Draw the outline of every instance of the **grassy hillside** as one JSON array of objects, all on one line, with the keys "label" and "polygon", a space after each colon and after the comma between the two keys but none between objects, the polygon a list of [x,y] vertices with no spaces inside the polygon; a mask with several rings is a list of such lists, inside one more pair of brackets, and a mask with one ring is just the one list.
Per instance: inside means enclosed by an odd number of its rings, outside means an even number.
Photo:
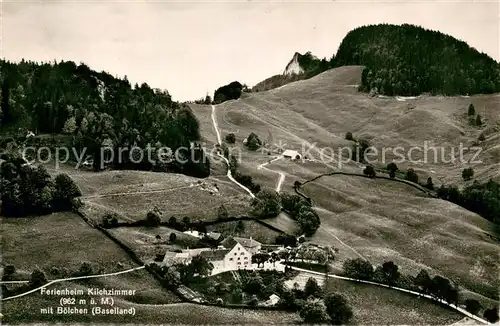
[{"label": "grassy hillside", "polygon": [[392,291],[388,289],[362,284],[349,282],[342,280],[329,278],[325,283],[325,293],[341,293],[347,300],[353,308],[353,318],[352,323],[362,325],[374,324],[387,325],[428,325],[449,324],[457,321],[463,318],[462,315],[453,310],[435,304],[424,299],[418,298],[408,294]]},{"label": "grassy hillside", "polygon": [[491,58],[449,35],[408,24],[400,25],[379,24],[356,28],[348,33],[339,46],[334,62],[334,66],[357,65],[363,65],[367,67],[363,72],[361,90],[369,91],[376,88],[380,93],[388,95],[416,95],[426,92],[445,95],[462,94],[495,93],[500,91],[500,65]]},{"label": "grassy hillside", "polygon": [[[13,264],[16,268],[15,279],[26,280],[35,268],[40,268],[49,280],[71,277],[80,267],[83,262],[88,262],[92,267],[92,274],[99,274],[116,272],[138,267],[123,250],[97,230],[90,227],[77,215],[69,213],[57,213],[49,215],[25,218],[2,218],[2,266]],[[49,288],[81,288],[85,290],[89,287],[128,289],[136,290],[136,295],[131,297],[117,297],[119,301],[141,304],[164,304],[180,302],[174,294],[164,290],[158,282],[145,270],[138,270],[130,273],[89,280],[81,280],[62,283],[57,283]],[[37,292],[30,295],[2,303],[2,313],[5,317],[3,321],[28,321],[43,320],[39,309],[59,305],[60,296],[42,296]],[[80,321],[79,316],[65,320]],[[9,289],[18,285],[8,285]],[[27,304],[31,309],[26,309]]]},{"label": "grassy hillside", "polygon": [[[353,163],[345,163],[339,168],[337,150],[345,146],[351,147],[354,143],[345,139],[346,132],[352,132],[357,139],[367,138],[377,148],[403,146],[405,154],[413,146],[423,147],[426,140],[435,147],[444,147],[447,160],[452,148],[458,149],[461,142],[465,146],[478,146],[483,149],[477,158],[483,162],[477,164],[441,162],[439,155],[437,161],[415,162],[423,157],[422,152],[413,152],[413,162],[397,163],[401,171],[414,168],[422,182],[431,176],[435,185],[454,184],[462,187],[475,181],[484,182],[489,179],[500,180],[500,163],[497,143],[500,136],[500,98],[497,94],[462,97],[421,96],[412,98],[394,97],[372,97],[358,91],[363,66],[346,66],[327,71],[308,80],[298,81],[270,91],[255,93],[236,101],[228,101],[217,106],[217,120],[223,136],[230,132],[236,133],[236,146],[241,148],[240,171],[250,175],[263,186],[275,188],[279,175],[256,167],[279,154],[275,150],[271,156],[259,151],[251,152],[242,145],[243,140],[253,131],[263,140],[272,139],[273,143],[281,143],[285,149],[308,150],[311,143],[317,147],[308,154],[317,160],[321,160],[320,148],[331,147],[324,159],[333,156],[337,161],[321,163],[280,160],[270,164],[268,169],[285,173],[283,191],[293,191],[294,180],[304,181],[323,173],[338,170],[361,173],[364,166]],[[488,296],[497,297],[498,282],[495,277],[498,266],[495,254],[498,249],[498,242],[487,234],[496,235],[492,224],[479,216],[447,201],[425,198],[413,188],[380,180],[371,180],[348,177],[327,177],[304,187],[303,192],[312,197],[323,224],[312,240],[334,245],[340,249],[339,259],[358,257],[358,252],[376,264],[392,259],[409,273],[416,274],[422,267],[455,280],[464,287]],[[471,125],[467,117],[467,108],[472,102],[485,123],[480,127]],[[472,166],[475,172],[473,180],[464,182],[461,175],[462,169]],[[202,135],[215,143],[213,134]],[[386,164],[394,158],[387,151]],[[486,136],[484,141],[477,140],[482,132]],[[202,125],[207,122],[195,112]],[[469,159],[474,155],[472,151],[464,156]]]}]

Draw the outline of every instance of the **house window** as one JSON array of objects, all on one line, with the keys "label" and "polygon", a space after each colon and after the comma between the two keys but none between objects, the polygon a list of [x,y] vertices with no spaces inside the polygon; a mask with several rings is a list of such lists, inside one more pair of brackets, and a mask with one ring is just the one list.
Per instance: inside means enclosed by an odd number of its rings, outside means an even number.
[{"label": "house window", "polygon": [[237,262],[237,265],[241,265],[241,262]]},{"label": "house window", "polygon": [[230,261],[233,261],[233,258],[229,258]]},{"label": "house window", "polygon": [[240,257],[238,257],[238,262],[240,259]]},{"label": "house window", "polygon": [[234,255],[236,256],[237,254],[235,251]]},{"label": "house window", "polygon": [[244,260],[248,260],[248,257],[244,257]]},{"label": "house window", "polygon": [[243,253],[242,251],[240,255],[244,255],[244,251]]},{"label": "house window", "polygon": [[244,265],[248,265],[248,262],[244,262]]},{"label": "house window", "polygon": [[239,252],[240,248],[240,247],[238,247],[237,249]]}]

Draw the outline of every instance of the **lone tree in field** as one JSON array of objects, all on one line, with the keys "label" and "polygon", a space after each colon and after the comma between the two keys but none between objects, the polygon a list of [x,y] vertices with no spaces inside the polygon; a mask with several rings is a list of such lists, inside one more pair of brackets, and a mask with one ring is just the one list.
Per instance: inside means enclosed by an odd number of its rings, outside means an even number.
[{"label": "lone tree in field", "polygon": [[250,150],[255,151],[262,146],[262,142],[256,134],[252,132],[247,138],[246,141],[246,145]]},{"label": "lone tree in field", "polygon": [[396,172],[398,169],[397,165],[393,162],[392,162],[388,164],[386,168],[388,170],[390,178],[395,178]]},{"label": "lone tree in field", "polygon": [[106,214],[103,218],[103,226],[106,228],[114,227],[118,225],[118,216],[116,213],[112,213],[110,214]]},{"label": "lone tree in field", "polygon": [[482,124],[482,119],[481,115],[478,114],[476,117],[475,121],[475,125],[477,126],[481,126]]},{"label": "lone tree in field", "polygon": [[386,284],[390,285],[394,285],[398,280],[400,276],[400,274],[398,270],[398,266],[391,261],[387,261],[389,262],[384,262],[383,265],[378,267],[375,273],[376,274],[381,276],[381,281]]},{"label": "lone tree in field", "polygon": [[301,186],[301,182],[299,181],[295,181],[293,185],[293,186],[295,189],[300,187]]},{"label": "lone tree in field", "polygon": [[171,216],[168,221],[169,226],[173,227],[177,225],[178,224],[177,220],[175,216]]},{"label": "lone tree in field", "polygon": [[415,169],[409,168],[407,171],[405,178],[407,180],[416,183],[418,183],[418,178],[419,180],[417,173],[413,170]]},{"label": "lone tree in field", "polygon": [[431,279],[427,271],[423,269],[422,269],[416,277],[414,281],[415,285],[419,288],[419,290],[425,293],[428,293],[430,289],[431,283]]},{"label": "lone tree in field", "polygon": [[493,307],[493,308],[485,310],[483,316],[488,322],[492,323],[496,323],[499,319],[498,309],[497,307]]},{"label": "lone tree in field", "polygon": [[347,132],[345,135],[345,139],[348,140],[353,141],[354,139],[352,132]]},{"label": "lone tree in field", "polygon": [[307,281],[304,288],[304,292],[306,296],[306,297],[310,297],[310,296],[318,298],[321,298],[322,294],[322,290],[320,286],[318,284],[315,278],[311,277],[307,280]]},{"label": "lone tree in field", "polygon": [[468,116],[474,116],[475,114],[475,108],[473,104],[471,103],[468,108]]},{"label": "lone tree in field", "polygon": [[427,181],[425,185],[426,188],[430,190],[434,190],[434,185],[431,177],[428,177]]},{"label": "lone tree in field", "polygon": [[75,207],[75,198],[82,195],[81,191],[73,180],[66,174],[60,174],[56,176],[54,190],[52,195],[53,199],[52,206],[55,211],[60,211],[69,210]]},{"label": "lone tree in field", "polygon": [[481,306],[479,302],[477,300],[473,299],[467,299],[466,301],[465,299],[466,310],[475,315],[477,315],[477,314],[481,308]]},{"label": "lone tree in field", "polygon": [[234,133],[230,133],[226,135],[225,139],[227,143],[234,144],[236,140],[235,134]]},{"label": "lone tree in field", "polygon": [[172,243],[176,241],[177,237],[177,235],[173,232],[171,233],[170,233],[169,237],[169,241]]},{"label": "lone tree in field", "polygon": [[205,98],[204,103],[205,104],[207,105],[212,103],[212,99],[211,99],[210,95],[207,94]]},{"label": "lone tree in field", "polygon": [[240,233],[244,232],[245,228],[245,225],[242,220],[239,220],[236,225],[236,232]]},{"label": "lone tree in field", "polygon": [[82,262],[82,263],[80,266],[78,273],[79,276],[86,276],[91,275],[93,271],[92,266],[90,262]]},{"label": "lone tree in field", "polygon": [[32,272],[30,279],[30,285],[33,287],[37,287],[47,283],[47,279],[44,273],[44,272],[37,268]]},{"label": "lone tree in field", "polygon": [[225,206],[223,204],[219,206],[217,213],[217,218],[222,220],[227,219],[228,219],[229,215],[227,210]]},{"label": "lone tree in field", "polygon": [[151,227],[155,227],[159,226],[161,222],[161,218],[159,214],[155,211],[154,210],[148,212],[146,218],[146,224]]},{"label": "lone tree in field", "polygon": [[486,138],[483,132],[479,135],[478,140],[480,141],[484,141]]},{"label": "lone tree in field", "polygon": [[377,175],[376,174],[374,167],[370,165],[367,165],[363,171],[364,174],[372,178],[373,178]]},{"label": "lone tree in field", "polygon": [[374,273],[373,266],[369,262],[365,260],[360,258],[350,259],[344,262],[343,267],[345,274],[349,277],[357,279],[369,280],[372,279]]},{"label": "lone tree in field", "polygon": [[353,315],[352,310],[347,301],[342,295],[333,293],[326,296],[324,300],[326,308],[326,311],[330,318],[332,324],[337,325],[343,325],[348,324]]},{"label": "lone tree in field", "polygon": [[474,175],[474,171],[473,168],[467,168],[462,171],[462,177],[464,181],[466,181],[471,180]]},{"label": "lone tree in field", "polygon": [[302,308],[299,312],[299,316],[303,319],[305,323],[310,324],[317,324],[322,323],[328,320],[328,315],[325,306],[320,300],[319,302],[307,302]]}]

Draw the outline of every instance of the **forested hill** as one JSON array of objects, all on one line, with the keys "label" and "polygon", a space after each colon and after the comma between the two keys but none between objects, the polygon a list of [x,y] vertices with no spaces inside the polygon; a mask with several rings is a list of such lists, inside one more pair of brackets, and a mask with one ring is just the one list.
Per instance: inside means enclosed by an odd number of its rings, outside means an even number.
[{"label": "forested hill", "polygon": [[367,67],[363,72],[361,90],[366,91],[372,90],[387,95],[416,95],[426,92],[445,95],[486,93],[500,92],[500,66],[493,59],[469,46],[464,42],[442,33],[407,24],[401,26],[384,24],[359,27],[348,33],[341,43],[335,58],[334,66],[355,65],[363,65]]},{"label": "forested hill", "polygon": [[[200,138],[199,124],[189,107],[173,101],[167,91],[152,88],[146,84],[132,86],[126,78],[122,79],[114,77],[107,73],[94,71],[84,64],[77,65],[71,61],[56,63],[39,63],[23,61],[16,63],[0,60],[1,101],[0,120],[1,133],[5,135],[20,128],[31,130],[37,134],[65,134],[71,137],[74,147],[88,149],[87,153],[93,156],[96,169],[100,158],[100,149],[103,144],[115,148],[137,146],[144,149],[149,145],[157,148],[168,147],[174,150],[181,147],[190,148],[191,144]],[[186,164],[152,164],[145,159],[137,164],[128,159],[113,163],[115,167],[128,168],[169,170],[199,176],[207,176],[209,172],[208,163],[196,164],[190,161]],[[196,155],[205,155],[201,149]]]}]

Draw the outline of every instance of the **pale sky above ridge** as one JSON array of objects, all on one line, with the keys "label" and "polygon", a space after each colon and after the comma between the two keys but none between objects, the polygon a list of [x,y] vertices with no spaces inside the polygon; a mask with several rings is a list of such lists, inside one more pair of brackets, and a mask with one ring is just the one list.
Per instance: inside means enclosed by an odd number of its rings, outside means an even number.
[{"label": "pale sky above ridge", "polygon": [[495,1],[485,2],[473,1],[321,1],[302,2],[252,1],[192,1],[188,2],[158,1],[4,1],[2,5],[2,58],[18,61],[22,58],[35,61],[70,60],[87,63],[92,69],[107,71],[113,75],[126,76],[132,83],[145,81],[152,87],[167,89],[175,100],[194,100],[208,93],[212,95],[215,88],[236,80],[251,86],[272,75],[281,73],[294,53],[310,51],[317,56],[330,58],[347,32],[361,25],[381,23],[410,23],[437,30],[463,40],[472,46],[499,61],[499,3]]}]

